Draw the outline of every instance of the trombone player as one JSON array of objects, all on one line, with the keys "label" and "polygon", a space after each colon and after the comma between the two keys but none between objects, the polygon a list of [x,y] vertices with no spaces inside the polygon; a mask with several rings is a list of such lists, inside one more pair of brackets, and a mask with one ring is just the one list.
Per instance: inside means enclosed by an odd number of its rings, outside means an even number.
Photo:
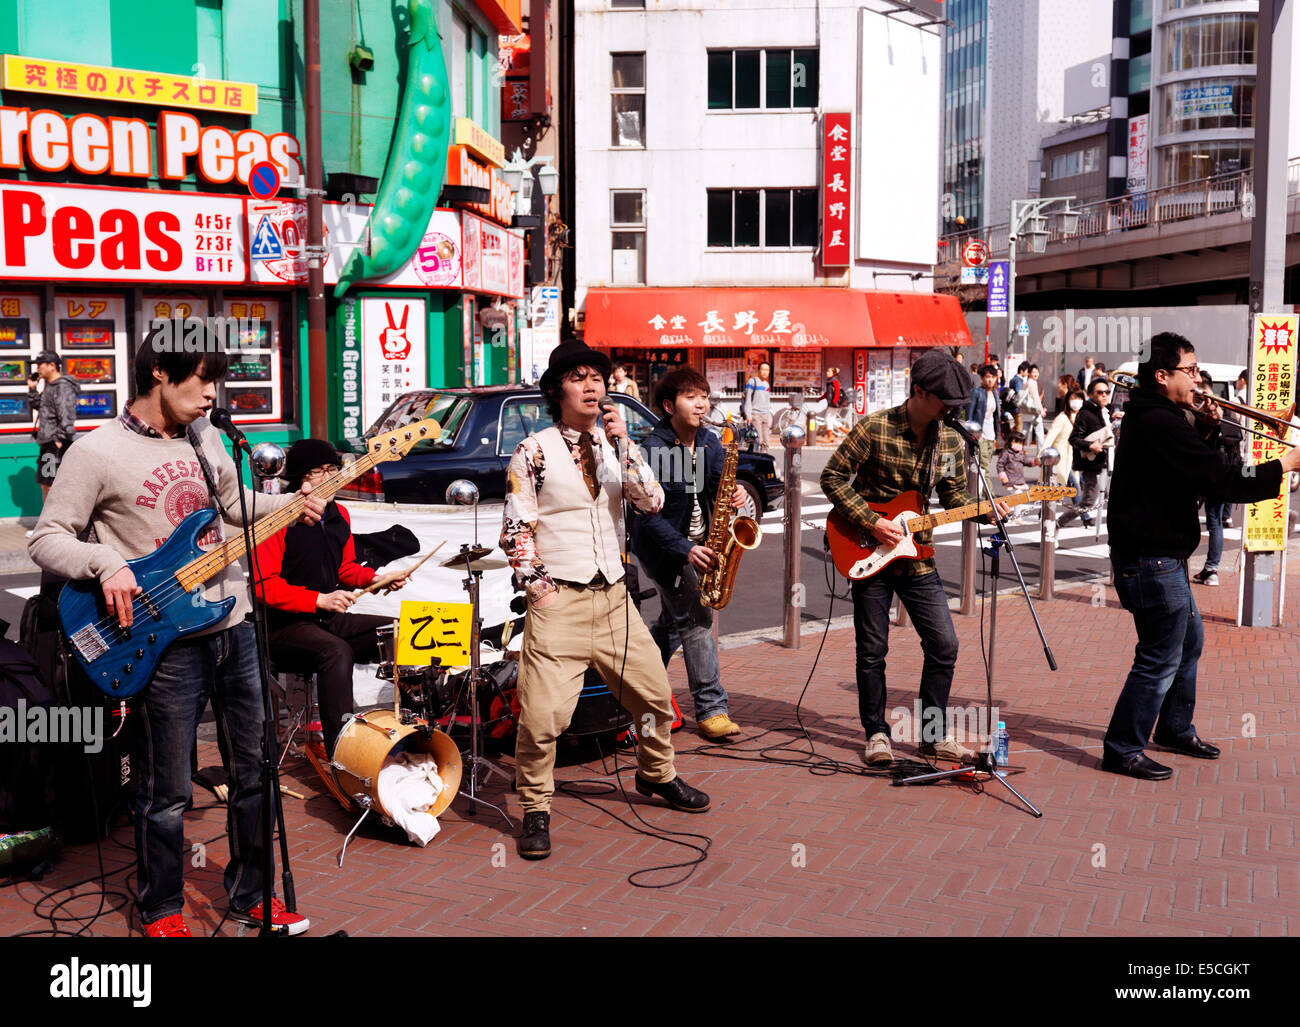
[{"label": "trombone player", "polygon": [[[1119,440],[1108,510],[1108,525],[1115,584],[1122,605],[1133,615],[1137,634],[1133,663],[1114,709],[1104,740],[1102,770],[1148,780],[1166,780],[1174,771],[1146,756],[1144,751],[1149,738],[1168,751],[1196,758],[1217,759],[1221,750],[1199,738],[1193,722],[1197,669],[1205,635],[1188,578],[1188,560],[1201,541],[1197,497],[1213,502],[1257,502],[1278,495],[1286,473],[1300,468],[1300,449],[1291,448],[1280,458],[1247,468],[1231,460],[1217,447],[1221,415],[1217,402],[1199,392],[1200,374],[1192,344],[1180,335],[1166,332],[1154,335],[1138,368],[1138,384],[1126,406],[1125,429]],[[1189,408],[1195,412],[1194,426],[1184,415]]]}]

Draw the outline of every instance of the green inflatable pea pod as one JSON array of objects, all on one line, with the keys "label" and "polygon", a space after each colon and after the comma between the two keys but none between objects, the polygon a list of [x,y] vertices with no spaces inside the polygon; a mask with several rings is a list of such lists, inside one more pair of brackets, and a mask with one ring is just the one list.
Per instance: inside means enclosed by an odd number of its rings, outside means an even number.
[{"label": "green inflatable pea pod", "polygon": [[422,239],[444,182],[451,132],[451,99],[447,68],[436,25],[432,0],[407,0],[410,19],[406,80],[392,153],[369,220],[369,246],[354,250],[342,271],[334,295],[340,298],[352,284],[392,274],[409,260]]}]

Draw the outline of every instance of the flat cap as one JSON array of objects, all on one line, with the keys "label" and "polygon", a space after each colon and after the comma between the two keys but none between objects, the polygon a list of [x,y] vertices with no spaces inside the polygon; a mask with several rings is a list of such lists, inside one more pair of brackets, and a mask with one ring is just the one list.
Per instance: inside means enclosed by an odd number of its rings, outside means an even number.
[{"label": "flat cap", "polygon": [[944,349],[930,349],[921,354],[913,364],[911,369],[912,383],[941,398],[945,404],[954,405],[969,401],[971,388],[969,372]]}]

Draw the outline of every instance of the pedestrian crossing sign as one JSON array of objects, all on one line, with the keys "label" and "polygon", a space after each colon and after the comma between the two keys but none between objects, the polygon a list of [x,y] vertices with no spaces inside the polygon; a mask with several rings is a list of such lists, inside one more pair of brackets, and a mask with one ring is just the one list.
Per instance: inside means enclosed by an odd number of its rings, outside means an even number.
[{"label": "pedestrian crossing sign", "polygon": [[268,215],[263,215],[255,232],[249,251],[251,259],[258,260],[272,260],[282,258],[284,254],[282,244]]}]

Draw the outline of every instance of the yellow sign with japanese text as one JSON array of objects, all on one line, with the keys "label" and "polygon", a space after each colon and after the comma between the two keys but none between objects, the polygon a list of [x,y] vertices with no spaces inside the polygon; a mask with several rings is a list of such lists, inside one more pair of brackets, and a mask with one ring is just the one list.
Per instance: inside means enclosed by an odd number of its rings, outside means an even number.
[{"label": "yellow sign with japanese text", "polygon": [[[1292,404],[1295,395],[1294,378],[1296,364],[1297,336],[1300,318],[1293,314],[1261,314],[1255,315],[1252,336],[1253,340],[1248,391],[1250,405],[1263,412],[1283,411]],[[1262,552],[1285,550],[1288,526],[1289,482],[1284,476],[1279,497],[1247,505],[1244,546],[1247,551]],[[1278,458],[1286,447],[1258,435],[1250,435],[1250,464],[1254,465]]]},{"label": "yellow sign with japanese text", "polygon": [[496,167],[504,167],[506,160],[504,145],[469,118],[459,118],[455,121],[453,144],[464,146],[485,162]]},{"label": "yellow sign with japanese text", "polygon": [[467,603],[433,602],[403,600],[401,604],[395,661],[398,666],[429,666],[435,657],[443,666],[464,667],[470,664],[469,646],[471,631],[472,605]]},{"label": "yellow sign with japanese text", "polygon": [[252,115],[258,111],[257,85],[251,83],[211,79],[199,74],[183,76],[5,54],[0,65],[0,86],[7,90],[64,96]]}]

